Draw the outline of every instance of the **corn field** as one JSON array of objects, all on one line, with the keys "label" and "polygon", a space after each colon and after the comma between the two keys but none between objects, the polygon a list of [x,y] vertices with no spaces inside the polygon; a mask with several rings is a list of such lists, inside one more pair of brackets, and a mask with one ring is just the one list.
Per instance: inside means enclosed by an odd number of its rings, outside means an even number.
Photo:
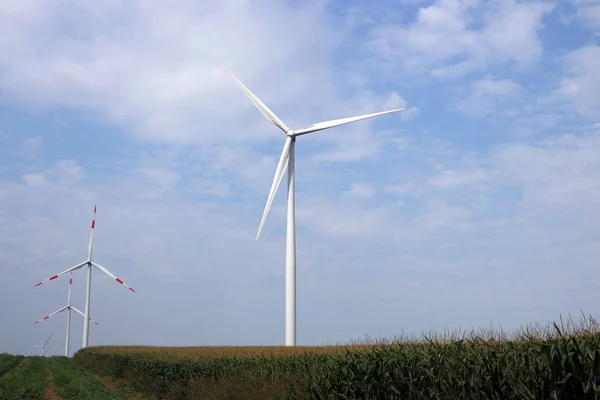
[{"label": "corn field", "polygon": [[425,335],[421,338],[369,341],[338,346],[308,347],[185,347],[177,348],[153,347],[90,347],[78,352],[75,357],[76,365],[113,378],[124,378],[144,393],[171,399],[445,399],[600,399],[600,331],[595,320],[586,316],[577,325],[571,321],[552,324],[546,327],[530,326],[510,334],[492,330],[438,335]]}]

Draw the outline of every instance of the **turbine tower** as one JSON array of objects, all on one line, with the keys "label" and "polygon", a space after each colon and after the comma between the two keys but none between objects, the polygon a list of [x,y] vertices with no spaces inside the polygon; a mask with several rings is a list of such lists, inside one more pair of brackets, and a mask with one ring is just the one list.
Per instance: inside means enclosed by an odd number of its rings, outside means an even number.
[{"label": "turbine tower", "polygon": [[258,240],[264,224],[272,202],[286,170],[288,187],[287,200],[287,225],[286,248],[286,346],[296,346],[296,253],[295,230],[295,148],[296,138],[302,135],[366,119],[401,111],[403,108],[316,123],[305,128],[297,130],[293,130],[289,128],[258,98],[222,64],[217,62],[237,84],[263,115],[273,124],[284,132],[287,137],[278,163],[273,181],[257,234],[256,240]]},{"label": "turbine tower", "polygon": [[[69,356],[70,331],[71,311],[72,310],[85,317],[84,313],[75,307],[71,305],[71,299],[72,281],[73,281],[72,277],[73,273],[71,271],[70,276],[68,295],[68,301],[66,306],[54,312],[33,323],[37,324],[42,321],[46,320],[59,313],[63,311],[67,310],[67,323],[66,338],[66,342],[64,350],[65,354],[65,358]],[[91,318],[88,319],[98,325],[98,323]]]},{"label": "turbine tower", "polygon": [[121,279],[117,277],[104,267],[92,260],[93,241],[96,216],[96,205],[94,208],[94,214],[91,226],[91,231],[88,246],[88,256],[87,260],[72,267],[62,272],[36,284],[35,287],[52,280],[83,267],[87,265],[87,283],[83,333],[83,343],[82,348],[87,347],[89,334],[90,306],[91,282],[92,267],[96,267],[96,268],[133,292],[137,292],[133,288],[124,283]]}]

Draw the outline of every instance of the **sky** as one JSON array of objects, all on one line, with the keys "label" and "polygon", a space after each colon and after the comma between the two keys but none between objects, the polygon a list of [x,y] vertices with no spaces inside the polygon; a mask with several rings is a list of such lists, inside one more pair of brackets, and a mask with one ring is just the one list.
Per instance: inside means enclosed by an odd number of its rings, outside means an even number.
[{"label": "sky", "polygon": [[[600,183],[600,1],[422,0],[179,1],[0,0],[0,299],[2,314],[0,352],[30,354],[54,332],[47,354],[62,354],[67,319],[64,312],[38,325],[32,323],[67,304],[68,275],[34,288],[34,284],[86,259],[92,209],[98,205],[93,258],[136,290],[134,294],[97,270],[93,272],[91,315],[100,325],[90,325],[89,345],[283,345],[285,341],[285,180],[280,187],[259,240],[255,238],[285,135],[264,118],[216,62],[220,60],[293,130],[321,121],[405,106],[405,111],[299,137],[296,148],[297,280],[297,345],[343,344],[355,339],[492,326],[510,330],[529,323],[545,323],[568,315],[599,314]],[[85,270],[74,273],[73,306],[84,309]],[[72,315],[71,353],[81,347],[82,317]]]}]

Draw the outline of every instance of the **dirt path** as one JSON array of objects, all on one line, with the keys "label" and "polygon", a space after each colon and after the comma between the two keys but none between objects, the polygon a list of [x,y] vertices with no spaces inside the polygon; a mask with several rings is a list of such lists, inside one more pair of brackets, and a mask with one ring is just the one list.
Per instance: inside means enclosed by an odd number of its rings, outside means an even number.
[{"label": "dirt path", "polygon": [[[104,378],[96,374],[92,374],[90,373],[91,376],[102,383],[105,387],[106,388],[112,392],[116,392],[119,390],[118,389],[115,385]],[[132,395],[131,394],[133,400],[143,399],[143,397],[140,393],[136,393]]]},{"label": "dirt path", "polygon": [[109,390],[113,392],[115,392],[118,390],[116,386],[110,382],[100,376],[99,375],[90,373],[91,376],[95,379],[99,381]]},{"label": "dirt path", "polygon": [[47,383],[46,387],[44,391],[44,395],[46,400],[60,400],[60,398],[56,395],[55,391],[55,387],[52,373],[49,367],[47,361],[45,364],[46,375],[47,377]]},{"label": "dirt path", "polygon": [[4,379],[10,376],[13,372],[22,367],[22,366],[26,360],[27,359],[23,359],[13,368],[8,371],[2,375],[0,375],[0,379]]}]

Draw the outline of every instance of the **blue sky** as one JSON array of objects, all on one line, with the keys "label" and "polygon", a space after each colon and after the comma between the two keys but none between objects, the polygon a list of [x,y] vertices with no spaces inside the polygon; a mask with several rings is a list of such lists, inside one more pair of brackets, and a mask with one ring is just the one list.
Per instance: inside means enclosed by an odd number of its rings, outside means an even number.
[{"label": "blue sky", "polygon": [[[68,1],[0,1],[0,264],[4,278],[0,282],[4,324],[0,351],[30,353],[54,331],[49,354],[63,347],[66,316],[60,315],[35,326],[32,322],[67,304],[67,277],[33,288],[33,284],[85,259],[92,209],[99,204],[94,258],[138,291],[135,295],[94,270],[91,316],[101,324],[90,328],[90,345],[117,344],[178,345],[284,344],[285,191],[279,190],[259,242],[254,240],[285,136],[262,116],[213,60],[220,59],[293,130],[320,121],[405,106],[401,113],[302,136],[297,143],[297,344],[331,344],[359,338],[495,325],[509,330],[526,323],[545,323],[566,314],[599,313],[600,214],[596,210],[600,200],[600,74],[600,1],[577,0],[551,1],[292,1],[275,3],[225,0],[218,2],[105,1],[97,4]],[[74,274],[74,306],[84,309],[84,272]],[[73,315],[71,347],[76,351],[81,345],[81,317]]]}]

